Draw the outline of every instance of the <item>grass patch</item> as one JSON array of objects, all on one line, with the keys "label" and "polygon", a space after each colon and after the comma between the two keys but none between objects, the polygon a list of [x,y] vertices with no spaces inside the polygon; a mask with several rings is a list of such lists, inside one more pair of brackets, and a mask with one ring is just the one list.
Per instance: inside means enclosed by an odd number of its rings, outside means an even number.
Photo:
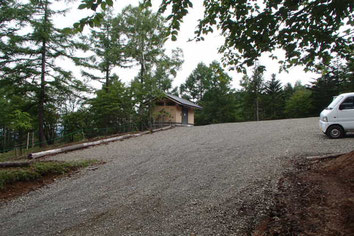
[{"label": "grass patch", "polygon": [[1,153],[0,154],[0,162],[10,161],[17,160],[25,160],[27,159],[27,155],[34,152],[38,152],[42,150],[43,150],[43,148],[37,147],[32,147],[34,148],[29,148],[28,150],[24,148],[24,150],[23,148],[20,154],[20,150],[17,150],[17,154],[15,150],[11,150],[7,152]]},{"label": "grass patch", "polygon": [[0,169],[0,190],[4,189],[8,185],[16,182],[23,181],[30,181],[37,180],[47,175],[60,175],[85,167],[95,164],[97,161],[91,161],[61,162],[52,161],[42,162],[35,162],[29,167]]}]

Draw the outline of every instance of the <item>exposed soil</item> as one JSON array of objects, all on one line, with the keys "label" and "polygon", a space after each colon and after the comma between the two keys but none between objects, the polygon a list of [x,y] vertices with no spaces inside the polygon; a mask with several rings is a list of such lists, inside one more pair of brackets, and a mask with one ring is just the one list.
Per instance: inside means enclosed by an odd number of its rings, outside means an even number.
[{"label": "exposed soil", "polygon": [[41,179],[29,181],[23,181],[14,183],[10,185],[6,186],[6,188],[0,191],[0,202],[5,200],[9,200],[18,196],[20,196],[29,192],[37,189],[53,182],[58,178],[63,177],[63,174],[62,176],[58,175],[46,175],[48,176],[43,176]]},{"label": "exposed soil", "polygon": [[268,218],[258,225],[253,235],[354,235],[354,152],[352,152],[334,159],[329,159],[321,161],[313,161],[303,160],[296,163],[297,171],[289,173],[279,181],[279,191],[275,199],[275,206],[272,210]]},{"label": "exposed soil", "polygon": [[[0,202],[10,200],[30,192],[31,191],[35,190],[52,183],[58,179],[65,177],[69,177],[73,175],[78,172],[80,168],[75,168],[63,174],[47,174],[35,180],[23,181],[16,182],[8,185],[6,185],[4,189],[0,190]],[[104,164],[104,162],[98,162],[100,163],[96,163],[90,167],[90,170],[95,170],[97,169],[97,165]],[[12,168],[7,168],[10,169]]]}]

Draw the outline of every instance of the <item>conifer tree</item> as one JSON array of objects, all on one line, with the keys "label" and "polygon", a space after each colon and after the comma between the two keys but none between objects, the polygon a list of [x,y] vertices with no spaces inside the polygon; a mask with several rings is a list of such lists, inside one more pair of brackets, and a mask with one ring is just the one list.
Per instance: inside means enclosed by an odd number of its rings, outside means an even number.
[{"label": "conifer tree", "polygon": [[[265,70],[265,66],[255,66],[251,78],[246,75],[242,78],[241,83],[240,83],[243,88],[244,97],[244,106],[246,114],[246,119],[250,119],[259,121],[261,117],[261,96],[264,91],[264,83],[263,74]],[[252,115],[250,117],[250,114],[254,114]]]},{"label": "conifer tree", "polygon": [[186,81],[180,87],[180,92],[185,98],[197,103],[202,100],[203,97],[206,91],[210,90],[210,83],[212,76],[213,71],[210,67],[201,62],[197,66],[188,77]]},{"label": "conifer tree", "polygon": [[126,51],[124,51],[124,41],[121,36],[122,34],[120,17],[113,17],[112,12],[107,10],[102,14],[103,18],[102,19],[99,27],[91,28],[90,35],[83,38],[88,45],[88,49],[94,53],[93,55],[83,61],[82,65],[89,69],[99,72],[101,75],[96,75],[87,70],[83,70],[82,74],[92,80],[103,81],[106,89],[107,89],[113,80],[117,79],[117,75],[112,71],[117,67],[128,67],[127,60]]},{"label": "conifer tree", "polygon": [[171,87],[172,80],[176,75],[177,71],[182,63],[182,52],[178,49],[172,51],[172,56],[169,56],[164,48],[164,46],[168,38],[167,29],[165,26],[165,20],[159,13],[153,13],[146,4],[141,4],[137,7],[129,6],[122,10],[121,19],[122,30],[127,40],[124,50],[126,54],[132,61],[132,65],[139,67],[139,73],[130,84],[133,97],[137,110],[137,122],[141,124],[146,123],[149,118],[149,101],[157,97],[163,96],[163,92],[168,92]]},{"label": "conifer tree", "polygon": [[[65,101],[65,97],[71,94],[84,89],[82,82],[73,78],[72,73],[59,65],[56,61],[61,58],[69,58],[77,62],[78,58],[74,56],[74,50],[83,46],[75,41],[71,31],[66,29],[57,29],[53,23],[53,17],[57,15],[64,14],[66,10],[51,10],[52,1],[48,0],[31,0],[29,4],[19,4],[18,8],[30,14],[22,18],[17,30],[12,30],[13,33],[7,42],[12,47],[1,47],[2,56],[0,60],[2,79],[2,83],[15,87],[19,86],[23,90],[23,94],[29,96],[34,100],[36,107],[34,110],[38,115],[38,134],[41,146],[46,145],[45,130],[45,107],[51,104]],[[28,33],[22,35],[20,32],[25,26]],[[5,30],[12,29],[12,24],[7,24]],[[56,104],[56,107],[61,104]]]},{"label": "conifer tree", "polygon": [[283,115],[283,108],[285,104],[282,87],[281,82],[280,80],[276,79],[276,75],[272,73],[271,78],[271,80],[266,82],[265,85],[265,114],[267,119],[278,119],[282,117]]}]

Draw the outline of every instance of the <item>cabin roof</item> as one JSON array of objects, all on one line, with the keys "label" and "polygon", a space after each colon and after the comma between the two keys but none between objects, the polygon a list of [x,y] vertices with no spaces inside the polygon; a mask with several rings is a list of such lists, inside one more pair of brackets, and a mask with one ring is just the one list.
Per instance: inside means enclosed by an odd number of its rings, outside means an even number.
[{"label": "cabin roof", "polygon": [[190,107],[199,108],[197,109],[202,109],[202,107],[194,103],[187,100],[170,94],[166,94],[167,98],[170,98],[168,99],[172,100],[178,104]]}]

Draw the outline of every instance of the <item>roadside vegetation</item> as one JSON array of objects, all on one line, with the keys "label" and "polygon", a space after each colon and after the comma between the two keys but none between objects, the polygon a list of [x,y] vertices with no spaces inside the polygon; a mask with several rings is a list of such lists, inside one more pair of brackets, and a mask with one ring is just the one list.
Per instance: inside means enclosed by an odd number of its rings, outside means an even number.
[{"label": "roadside vegetation", "polygon": [[87,161],[68,162],[48,161],[42,161],[32,162],[29,167],[6,168],[0,168],[0,191],[6,191],[7,187],[14,184],[18,182],[26,182],[37,181],[49,176],[53,178],[58,176],[72,172],[81,168],[87,167],[99,163],[96,161],[91,160]]},{"label": "roadside vegetation", "polygon": [[[66,10],[54,8],[54,0],[26,1],[9,0],[0,5],[0,16],[0,56],[0,152],[7,152],[16,148],[52,145],[59,141],[68,142],[105,135],[102,130],[110,129],[109,134],[117,133],[122,129],[140,130],[150,125],[152,119],[148,101],[167,93],[185,97],[200,105],[205,109],[196,112],[195,121],[197,125],[255,120],[264,120],[315,116],[331,101],[332,97],[346,91],[354,91],[351,32],[352,6],[351,1],[344,1],[339,4],[335,1],[293,3],[286,0],[261,4],[257,1],[228,2],[204,0],[205,16],[201,21],[195,36],[199,41],[216,26],[222,30],[226,42],[219,50],[224,54],[223,62],[215,61],[208,65],[200,63],[181,86],[173,87],[172,83],[183,63],[183,52],[178,47],[166,51],[165,44],[170,39],[175,40],[183,18],[192,6],[192,1],[161,1],[160,11],[154,12],[150,1],[143,1],[136,7],[129,5],[118,13],[113,13],[113,1],[81,1],[80,9],[93,9],[93,15],[75,23],[73,28],[57,28],[56,19],[64,14],[70,17]],[[293,66],[302,65],[308,70],[316,71],[321,76],[310,85],[294,84],[282,84],[274,73],[271,78],[263,78],[266,67],[257,64],[257,60],[262,52],[271,52],[277,48],[286,51],[285,61],[280,62],[280,68],[285,70]],[[136,77],[126,84],[117,76],[116,71],[136,67]],[[63,67],[63,59],[82,72],[81,76],[74,75],[67,67]],[[231,78],[225,69],[235,69],[245,74],[235,78]],[[241,89],[231,88],[232,79],[238,79]],[[93,82],[101,82],[101,88],[95,89],[89,85]],[[166,19],[161,12],[171,14]],[[254,71],[246,74],[246,67]],[[226,18],[236,21],[224,22]],[[86,26],[85,33],[80,32]],[[343,32],[342,27],[349,29]],[[300,32],[296,29],[307,29]]]}]

